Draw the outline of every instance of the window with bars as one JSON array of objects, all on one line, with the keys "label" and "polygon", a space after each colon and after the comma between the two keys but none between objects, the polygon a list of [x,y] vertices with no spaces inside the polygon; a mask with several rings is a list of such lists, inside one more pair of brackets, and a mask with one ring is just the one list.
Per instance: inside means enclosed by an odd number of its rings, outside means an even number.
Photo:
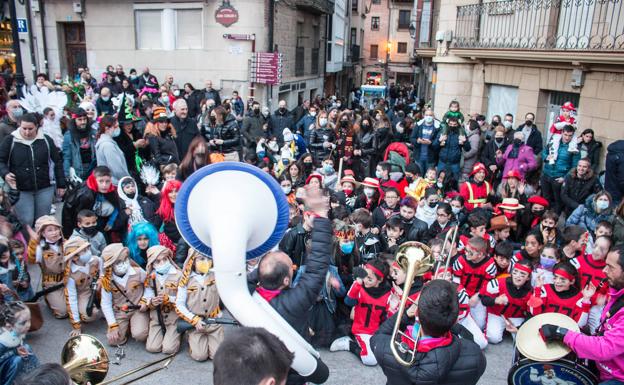
[{"label": "window with bars", "polygon": [[407,52],[407,43],[405,42],[399,42],[397,45],[397,53],[400,54],[406,54]]},{"label": "window with bars", "polygon": [[377,59],[378,57],[378,45],[371,45],[370,48],[370,59]]},{"label": "window with bars", "polygon": [[380,17],[376,16],[372,16],[374,17],[371,17],[371,30],[376,31],[378,31],[380,27]]}]

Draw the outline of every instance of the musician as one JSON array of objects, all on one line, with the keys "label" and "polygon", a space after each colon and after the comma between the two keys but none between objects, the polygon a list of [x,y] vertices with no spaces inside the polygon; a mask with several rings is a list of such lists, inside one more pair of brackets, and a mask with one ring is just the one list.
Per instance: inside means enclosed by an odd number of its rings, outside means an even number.
[{"label": "musician", "polygon": [[[378,362],[387,378],[387,384],[397,385],[424,384],[453,385],[475,385],[485,370],[486,360],[478,345],[468,338],[460,338],[459,333],[465,333],[465,329],[460,325],[456,325],[459,309],[456,290],[453,284],[440,279],[436,279],[426,284],[421,292],[418,303],[417,314],[423,334],[418,343],[415,364],[407,368],[399,364],[392,353],[390,347],[394,327],[398,313],[383,323],[377,332],[372,338],[370,345]],[[408,323],[413,323],[414,319],[404,315],[403,330]]]},{"label": "musician", "polygon": [[[388,299],[388,303],[387,310],[388,316],[391,316],[398,311],[403,291],[402,289],[405,283],[407,270],[407,266],[401,266],[396,260],[391,263],[389,275],[392,280],[391,283],[392,286],[390,295]],[[423,277],[419,276],[415,276],[412,285],[410,288],[409,300],[407,305],[408,307],[417,302],[417,300],[424,283]]]},{"label": "musician", "polygon": [[[308,322],[309,310],[315,303],[325,281],[330,259],[332,242],[332,230],[331,223],[328,218],[329,202],[324,198],[320,189],[308,186],[305,201],[309,215],[313,216],[311,239],[312,243],[310,254],[306,257],[306,271],[298,282],[297,286],[290,288],[293,277],[293,263],[289,256],[282,252],[270,252],[263,257],[258,266],[258,286],[256,290],[300,335],[304,335],[304,327]],[[289,372],[287,384],[303,384],[308,381],[315,383],[314,379],[301,377],[294,371]],[[248,279],[253,283],[253,274]]]},{"label": "musician", "polygon": [[178,290],[176,298],[176,312],[180,318],[196,327],[188,333],[190,357],[197,361],[204,361],[209,358],[213,358],[224,337],[223,325],[217,324],[208,325],[204,319],[220,317],[221,313],[219,305],[219,295],[215,284],[214,275],[211,270],[212,260],[194,250],[191,250],[184,264],[182,276],[178,284]]},{"label": "musician", "polygon": [[104,272],[101,283],[101,306],[108,325],[107,339],[109,344],[115,346],[127,343],[128,330],[135,340],[143,342],[147,339],[149,323],[148,305],[142,300],[144,292],[144,285],[146,274],[144,270],[129,259],[129,249],[120,243],[108,244],[102,251],[103,265]]},{"label": "musician", "polygon": [[66,241],[64,245],[64,261],[65,265],[64,276],[65,290],[64,288],[65,299],[70,322],[73,329],[70,333],[71,337],[77,336],[81,334],[81,326],[82,322],[93,322],[99,318],[99,310],[95,308],[94,303],[89,303],[93,296],[92,282],[97,280],[99,276],[100,266],[100,258],[91,254],[90,244],[81,238],[75,237]]},{"label": "musician", "polygon": [[175,306],[178,284],[182,274],[173,260],[173,254],[171,250],[159,245],[149,247],[147,254],[146,276],[143,302],[148,305],[150,312],[150,320],[146,346],[146,350],[153,353],[161,352],[167,354],[172,354],[178,352],[180,345],[180,335],[176,329],[178,317],[175,311]]},{"label": "musician", "polygon": [[501,342],[503,338],[503,334],[506,328],[505,318],[515,326],[518,327],[523,323],[528,311],[528,307],[527,302],[530,298],[532,294],[531,281],[531,274],[532,270],[530,262],[526,260],[522,260],[514,265],[511,276],[503,277],[491,280],[481,291],[480,295],[481,301],[487,308],[487,316],[486,335],[489,343],[497,344]]},{"label": "musician", "polygon": [[32,237],[28,245],[28,257],[29,263],[38,263],[41,269],[41,277],[43,289],[49,289],[57,286],[59,290],[55,290],[45,295],[45,300],[48,306],[52,311],[55,318],[60,319],[67,317],[67,309],[64,294],[61,288],[64,286],[63,281],[63,273],[65,269],[65,265],[63,257],[63,240],[60,223],[53,216],[45,215],[36,220],[35,225],[35,231],[38,237]]},{"label": "musician", "polygon": [[529,302],[529,311],[534,315],[549,312],[561,313],[572,318],[582,327],[586,324],[592,296],[595,294],[596,288],[591,282],[581,290],[580,287],[580,281],[578,273],[572,264],[568,261],[563,261],[554,266],[553,270],[554,278],[554,283],[545,285],[542,276],[538,277],[534,293],[535,299]]},{"label": "musician", "polygon": [[594,336],[589,336],[560,327],[556,325],[546,324],[540,329],[540,333],[546,341],[563,341],[580,358],[595,361],[600,375],[601,385],[613,385],[624,384],[624,244],[618,244],[607,253],[605,272],[609,286],[609,293],[610,297],[602,313],[599,326]]}]

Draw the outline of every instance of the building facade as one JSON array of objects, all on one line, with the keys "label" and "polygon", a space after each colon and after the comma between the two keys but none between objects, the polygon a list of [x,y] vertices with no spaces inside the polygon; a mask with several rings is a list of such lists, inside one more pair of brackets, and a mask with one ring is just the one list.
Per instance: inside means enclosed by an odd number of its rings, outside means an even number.
[{"label": "building facade", "polygon": [[[74,74],[79,67],[87,67],[98,78],[108,65],[123,65],[126,73],[133,67],[139,72],[146,66],[161,81],[169,74],[173,74],[175,83],[181,86],[187,82],[202,89],[205,80],[210,80],[226,97],[235,89],[245,99],[253,94],[257,100],[277,106],[276,98],[285,98],[294,106],[302,93],[309,95],[323,92],[325,16],[334,9],[330,0],[304,0],[273,3],[274,18],[270,18],[270,0],[164,1],[85,0],[78,2],[59,0],[48,0],[44,2],[33,0],[30,22],[34,36],[31,42],[34,47],[36,61],[33,66],[38,72],[61,73],[63,77]],[[273,27],[273,48],[283,54],[282,84],[275,85],[255,84],[250,83],[250,68],[253,52],[269,52],[270,27]],[[22,57],[28,59],[28,48],[22,48]],[[31,73],[26,73],[27,80],[31,80]]]},{"label": "building facade", "polygon": [[443,116],[451,100],[459,100],[464,114],[483,112],[490,118],[494,114],[513,113],[516,126],[524,122],[524,115],[529,112],[536,112],[536,122],[545,131],[559,113],[561,105],[567,101],[573,102],[577,108],[578,129],[592,128],[605,146],[614,140],[621,139],[624,122],[624,11],[622,2],[589,0],[583,2],[513,1],[479,3],[469,0],[452,1],[436,0],[434,4],[436,49],[418,46],[416,51],[419,58],[432,61],[431,65],[435,72],[432,87],[427,91],[432,93],[436,115]]},{"label": "building facade", "polygon": [[327,32],[325,78],[325,92],[329,95],[337,95],[344,96],[347,88],[348,78],[348,72],[346,68],[347,52],[348,48],[347,31],[349,27],[349,0],[335,0],[333,13],[328,15],[327,26]]}]

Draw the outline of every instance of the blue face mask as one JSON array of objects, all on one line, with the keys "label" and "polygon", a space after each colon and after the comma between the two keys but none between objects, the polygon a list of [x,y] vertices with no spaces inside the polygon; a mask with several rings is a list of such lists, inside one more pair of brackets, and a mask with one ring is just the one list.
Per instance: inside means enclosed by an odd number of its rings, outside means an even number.
[{"label": "blue face mask", "polygon": [[155,271],[160,275],[164,275],[168,273],[171,267],[171,264],[168,260],[167,262],[157,267],[155,267]]},{"label": "blue face mask", "polygon": [[266,155],[266,154],[263,150],[262,152],[258,152],[257,155],[259,159],[261,159],[265,157]]},{"label": "blue face mask", "polygon": [[382,171],[377,170],[375,173],[376,178],[378,179],[382,179],[383,174]]},{"label": "blue face mask", "polygon": [[552,269],[557,262],[557,261],[548,257],[546,257],[542,255],[541,257],[540,255],[540,262],[541,266],[547,269]]},{"label": "blue face mask", "polygon": [[334,170],[332,165],[328,164],[324,164],[323,167],[323,171],[325,174],[329,174],[333,173]]},{"label": "blue face mask", "polygon": [[343,254],[349,254],[353,251],[354,247],[354,242],[352,241],[345,243],[340,243],[340,247]]},{"label": "blue face mask", "polygon": [[609,202],[604,200],[599,200],[601,201],[596,201],[596,205],[597,209],[601,210],[606,210],[609,206]]},{"label": "blue face mask", "polygon": [[121,129],[119,128],[117,128],[113,131],[112,136],[113,137],[118,137],[120,135],[121,131]]}]

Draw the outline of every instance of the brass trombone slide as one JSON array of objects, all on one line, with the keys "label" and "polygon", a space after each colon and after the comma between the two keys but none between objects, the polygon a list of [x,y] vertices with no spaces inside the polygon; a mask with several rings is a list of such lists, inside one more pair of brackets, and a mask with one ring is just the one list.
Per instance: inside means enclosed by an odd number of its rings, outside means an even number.
[{"label": "brass trombone slide", "polygon": [[452,249],[452,245],[456,242],[459,225],[455,225],[450,228],[446,233],[445,237],[443,241],[442,249],[439,260],[436,261],[434,266],[433,273],[436,273],[440,267],[442,261],[444,261],[445,270],[447,270],[450,264],[450,261],[452,257],[451,253]]}]

